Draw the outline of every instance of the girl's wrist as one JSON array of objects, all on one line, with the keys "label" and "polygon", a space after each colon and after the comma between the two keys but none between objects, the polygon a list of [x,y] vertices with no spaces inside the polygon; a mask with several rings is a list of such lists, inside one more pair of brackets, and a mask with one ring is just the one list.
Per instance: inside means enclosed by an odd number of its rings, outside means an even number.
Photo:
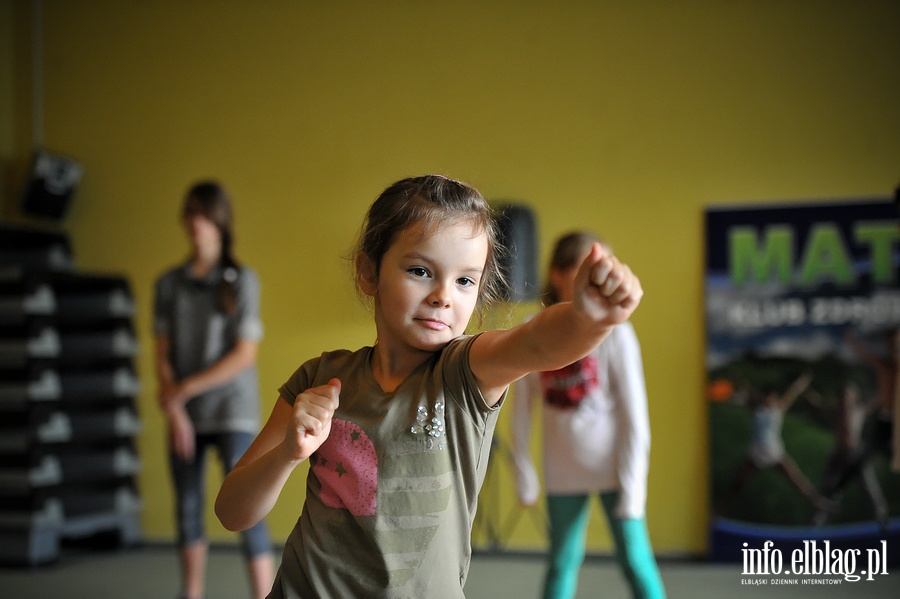
[{"label": "girl's wrist", "polygon": [[609,332],[613,327],[606,319],[607,314],[603,314],[593,310],[588,305],[572,303],[572,308],[576,321],[575,330],[588,331],[597,336],[602,336]]},{"label": "girl's wrist", "polygon": [[309,458],[297,457],[297,450],[291,447],[284,441],[279,448],[281,457],[284,461],[284,466],[292,470],[308,459]]},{"label": "girl's wrist", "polygon": [[172,420],[180,417],[186,412],[186,407],[182,404],[178,402],[172,401],[166,404],[164,408],[164,413],[168,419]]},{"label": "girl's wrist", "polygon": [[192,377],[188,377],[176,384],[176,390],[177,390],[175,399],[180,405],[185,406],[191,398],[195,396],[193,380]]}]

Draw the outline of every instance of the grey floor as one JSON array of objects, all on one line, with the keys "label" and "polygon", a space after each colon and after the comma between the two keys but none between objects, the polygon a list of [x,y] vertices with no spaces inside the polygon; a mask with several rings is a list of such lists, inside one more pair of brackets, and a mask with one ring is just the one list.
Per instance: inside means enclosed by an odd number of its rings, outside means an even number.
[{"label": "grey floor", "polygon": [[[113,598],[144,599],[175,599],[178,589],[176,552],[171,546],[149,545],[125,550],[66,550],[54,564],[29,568],[0,567],[0,599],[90,599]],[[900,571],[870,581],[848,582],[833,586],[750,586],[743,584],[739,564],[713,564],[685,560],[661,559],[660,568],[670,599],[769,599],[773,597],[789,597],[801,599],[840,598],[865,599],[900,597]],[[544,566],[539,556],[477,554],[473,560],[466,591],[467,599],[537,599]],[[240,555],[234,547],[213,547],[210,555],[208,599],[248,598],[248,589]],[[587,558],[582,570],[577,598],[629,599],[629,595],[613,561],[606,557]]]}]

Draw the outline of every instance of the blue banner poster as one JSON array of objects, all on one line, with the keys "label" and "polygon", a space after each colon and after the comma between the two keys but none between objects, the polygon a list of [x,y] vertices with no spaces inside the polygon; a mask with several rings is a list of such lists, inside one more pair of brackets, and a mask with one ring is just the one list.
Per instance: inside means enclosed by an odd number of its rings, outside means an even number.
[{"label": "blue banner poster", "polygon": [[900,233],[897,206],[888,200],[821,201],[747,207],[713,207],[706,210],[705,325],[710,457],[710,558],[716,561],[743,562],[743,574],[759,574],[768,569],[802,575],[877,576],[900,563],[900,457],[892,465],[897,366],[900,355]]}]

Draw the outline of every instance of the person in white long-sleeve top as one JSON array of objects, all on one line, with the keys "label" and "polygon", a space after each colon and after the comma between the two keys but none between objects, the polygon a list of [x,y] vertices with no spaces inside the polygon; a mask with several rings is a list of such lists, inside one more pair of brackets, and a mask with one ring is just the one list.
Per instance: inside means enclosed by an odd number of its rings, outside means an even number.
[{"label": "person in white long-sleeve top", "polygon": [[[541,405],[543,461],[549,523],[550,545],[543,594],[544,599],[566,599],[574,597],[585,552],[585,540],[592,495],[598,495],[608,520],[621,570],[636,598],[665,598],[665,591],[648,536],[645,519],[650,430],[640,345],[630,321],[616,326],[609,335],[590,355],[557,371],[532,373],[517,381],[514,391],[513,439],[517,494],[521,505],[532,506],[539,500],[540,484],[530,453],[532,410],[536,403]],[[558,238],[551,260],[544,298],[544,307],[571,299],[577,267],[598,238],[589,232],[577,231]]]}]

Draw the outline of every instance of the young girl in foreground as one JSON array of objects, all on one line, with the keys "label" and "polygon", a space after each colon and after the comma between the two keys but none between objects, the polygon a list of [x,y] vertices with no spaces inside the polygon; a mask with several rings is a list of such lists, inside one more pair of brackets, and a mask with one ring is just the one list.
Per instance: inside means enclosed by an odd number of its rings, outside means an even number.
[{"label": "young girl in foreground", "polygon": [[470,534],[500,404],[509,384],[531,371],[558,369],[586,355],[636,308],[644,291],[629,268],[594,244],[578,271],[572,301],[549,307],[527,323],[508,330],[492,330],[471,337],[464,334],[473,312],[495,298],[500,280],[497,263],[498,244],[489,206],[477,190],[457,181],[433,175],[402,180],[385,189],[369,209],[356,256],[357,287],[373,300],[377,337],[374,347],[328,352],[303,364],[280,389],[280,396],[263,430],[223,483],[216,504],[216,513],[226,529],[243,530],[268,515],[293,469],[310,458],[306,500],[299,520],[288,539],[270,598],[461,598],[471,558]]}]

